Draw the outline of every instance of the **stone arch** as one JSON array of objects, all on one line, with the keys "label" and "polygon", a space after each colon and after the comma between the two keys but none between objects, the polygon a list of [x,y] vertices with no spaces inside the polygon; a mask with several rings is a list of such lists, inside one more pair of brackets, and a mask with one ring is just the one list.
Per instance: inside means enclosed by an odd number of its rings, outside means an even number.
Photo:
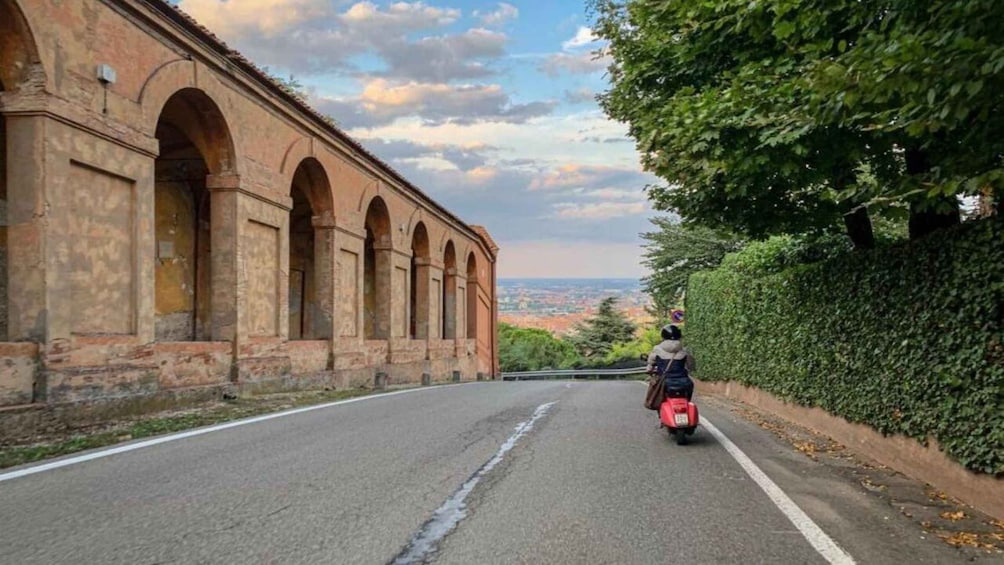
[{"label": "stone arch", "polygon": [[457,264],[455,247],[452,239],[448,239],[444,248],[443,261],[444,266],[443,281],[443,296],[442,300],[443,310],[443,323],[442,334],[443,339],[455,339],[457,335]]},{"label": "stone arch", "polygon": [[333,199],[331,187],[323,165],[313,157],[303,158],[294,171],[290,183],[290,193],[293,204],[290,212],[289,231],[289,340],[330,338],[332,331],[332,303],[330,297],[333,289],[332,248],[334,241],[331,231],[334,227],[333,218]]},{"label": "stone arch", "polygon": [[390,213],[385,201],[379,196],[374,196],[368,204],[364,224],[365,233],[364,254],[364,287],[363,291],[364,301],[364,334],[367,339],[386,339],[390,338],[391,322],[391,306],[392,242]]},{"label": "stone arch", "polygon": [[227,124],[217,105],[206,93],[194,88],[182,88],[166,99],[159,115],[154,132],[161,148],[154,167],[155,191],[155,236],[157,244],[157,260],[155,264],[155,337],[161,341],[209,340],[213,337],[212,311],[215,306],[210,298],[213,292],[211,270],[212,242],[210,176],[233,172],[234,159],[233,141]]},{"label": "stone arch", "polygon": [[211,169],[212,174],[240,174],[244,168],[237,153],[237,139],[229,125],[236,123],[228,114],[229,110],[222,102],[227,96],[227,91],[210,70],[200,67],[197,71],[195,62],[189,58],[181,58],[164,64],[153,71],[142,87],[138,101],[142,108],[144,131],[153,136],[168,104],[179,95],[187,97],[204,114],[202,127],[207,138],[215,143],[206,143],[215,153]]},{"label": "stone arch", "polygon": [[32,31],[18,4],[15,0],[0,0],[0,91],[10,92],[18,89],[20,85],[30,78],[33,68],[40,67],[41,62]]},{"label": "stone arch", "polygon": [[412,339],[427,339],[429,335],[430,301],[430,270],[431,260],[429,235],[424,223],[419,221],[412,231],[412,251],[410,273],[410,312],[409,334]]},{"label": "stone arch", "polygon": [[473,251],[468,253],[466,268],[467,314],[467,331],[466,335],[468,339],[478,339],[478,306],[479,302],[478,293],[479,286],[477,261]]},{"label": "stone arch", "polygon": [[211,174],[217,175],[236,172],[236,164],[234,143],[228,123],[216,102],[203,91],[196,88],[183,88],[170,96],[165,102],[161,110],[158,121],[158,129],[166,121],[181,131],[200,152],[208,167]]}]

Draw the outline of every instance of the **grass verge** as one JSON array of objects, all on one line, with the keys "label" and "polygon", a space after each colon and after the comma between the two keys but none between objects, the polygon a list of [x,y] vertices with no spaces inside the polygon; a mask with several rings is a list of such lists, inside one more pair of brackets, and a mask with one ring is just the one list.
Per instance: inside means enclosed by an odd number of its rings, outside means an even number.
[{"label": "grass verge", "polygon": [[330,402],[385,392],[366,389],[349,389],[334,391],[303,391],[288,393],[265,394],[201,404],[182,411],[163,412],[117,421],[107,422],[100,427],[71,434],[64,433],[49,437],[42,437],[30,444],[22,445],[0,445],[0,469],[21,465],[132,440],[151,437],[299,407]]}]

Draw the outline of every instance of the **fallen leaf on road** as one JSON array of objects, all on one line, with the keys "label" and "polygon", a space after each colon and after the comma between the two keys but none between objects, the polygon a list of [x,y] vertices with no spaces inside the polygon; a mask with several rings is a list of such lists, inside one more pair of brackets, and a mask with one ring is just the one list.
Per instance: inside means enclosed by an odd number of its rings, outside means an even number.
[{"label": "fallen leaf on road", "polygon": [[950,512],[946,511],[941,513],[940,516],[941,518],[955,522],[966,518],[966,514],[962,511]]}]

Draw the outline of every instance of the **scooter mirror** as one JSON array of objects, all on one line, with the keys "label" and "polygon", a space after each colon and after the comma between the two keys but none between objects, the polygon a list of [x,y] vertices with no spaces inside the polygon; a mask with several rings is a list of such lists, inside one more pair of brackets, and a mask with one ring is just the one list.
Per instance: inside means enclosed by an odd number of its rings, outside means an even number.
[{"label": "scooter mirror", "polygon": [[648,362],[647,361],[648,357],[646,354],[642,354],[639,356],[640,360]]}]

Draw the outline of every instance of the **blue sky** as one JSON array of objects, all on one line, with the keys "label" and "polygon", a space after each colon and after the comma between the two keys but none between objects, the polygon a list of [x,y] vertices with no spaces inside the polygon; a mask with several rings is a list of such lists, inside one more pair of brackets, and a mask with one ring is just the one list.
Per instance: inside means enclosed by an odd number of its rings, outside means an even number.
[{"label": "blue sky", "polygon": [[649,230],[652,213],[643,192],[644,186],[657,180],[641,171],[632,141],[625,137],[626,127],[606,119],[593,97],[606,88],[603,46],[590,35],[584,2],[547,0],[499,2],[468,0],[399,1],[285,0],[180,0],[179,6],[253,61],[282,76],[292,75],[307,88],[309,102],[426,192],[470,223],[485,225],[500,245],[499,277],[642,277],[640,232]]}]

